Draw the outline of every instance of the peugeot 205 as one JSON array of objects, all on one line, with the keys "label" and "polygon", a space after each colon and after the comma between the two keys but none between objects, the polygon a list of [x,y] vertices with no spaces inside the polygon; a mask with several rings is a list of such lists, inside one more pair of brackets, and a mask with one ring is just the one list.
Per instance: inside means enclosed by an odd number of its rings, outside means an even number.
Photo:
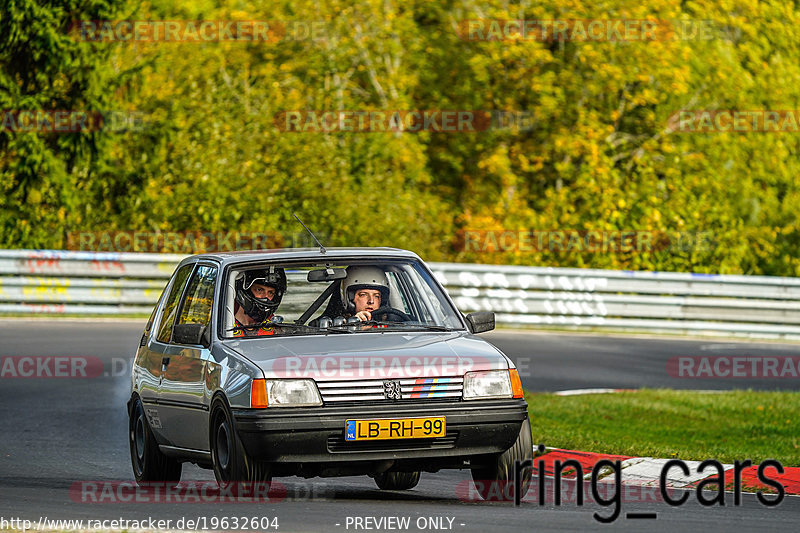
[{"label": "peugeot 205", "polygon": [[[519,375],[511,359],[475,334],[494,329],[494,313],[484,312],[462,315],[425,263],[413,252],[388,248],[321,248],[202,254],[183,259],[175,270],[144,329],[133,364],[131,397],[128,402],[130,455],[137,482],[179,482],[184,461],[212,469],[218,482],[270,482],[273,477],[370,475],[381,490],[413,489],[422,473],[444,469],[470,469],[478,492],[488,498],[489,482],[513,483],[515,462],[532,459],[531,430]],[[525,467],[521,473],[523,491],[527,488],[532,471]]]}]

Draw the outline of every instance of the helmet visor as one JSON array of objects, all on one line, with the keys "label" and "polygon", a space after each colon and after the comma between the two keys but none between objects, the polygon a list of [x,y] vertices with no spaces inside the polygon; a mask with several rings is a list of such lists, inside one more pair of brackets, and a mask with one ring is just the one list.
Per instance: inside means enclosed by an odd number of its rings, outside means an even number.
[{"label": "helmet visor", "polygon": [[272,273],[264,271],[257,271],[259,272],[248,273],[245,278],[244,283],[244,289],[250,289],[254,284],[258,284],[275,288],[277,291],[281,286],[281,279],[278,273]]}]

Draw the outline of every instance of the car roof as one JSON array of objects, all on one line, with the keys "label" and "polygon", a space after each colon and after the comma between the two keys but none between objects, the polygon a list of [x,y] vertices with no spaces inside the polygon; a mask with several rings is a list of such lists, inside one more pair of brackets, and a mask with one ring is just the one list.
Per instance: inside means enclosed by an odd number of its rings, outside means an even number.
[{"label": "car roof", "polygon": [[218,253],[208,253],[195,255],[185,258],[182,263],[207,259],[223,263],[223,265],[261,261],[308,260],[318,260],[322,262],[328,259],[396,258],[420,260],[419,256],[411,251],[388,247],[335,247],[326,249],[324,254],[319,248],[289,248],[224,252]]}]

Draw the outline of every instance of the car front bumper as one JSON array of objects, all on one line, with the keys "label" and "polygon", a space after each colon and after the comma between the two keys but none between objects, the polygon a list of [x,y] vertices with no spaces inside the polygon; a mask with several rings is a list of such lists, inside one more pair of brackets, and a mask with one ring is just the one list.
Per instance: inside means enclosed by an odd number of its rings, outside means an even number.
[{"label": "car front bumper", "polygon": [[[527,415],[527,403],[520,399],[444,402],[424,402],[301,408],[234,409],[233,413],[240,438],[248,454],[259,460],[284,463],[340,463],[358,461],[451,459],[500,453],[512,446]],[[403,439],[356,442],[344,441],[345,421],[351,419],[437,417],[446,417],[446,435],[435,439]]]}]

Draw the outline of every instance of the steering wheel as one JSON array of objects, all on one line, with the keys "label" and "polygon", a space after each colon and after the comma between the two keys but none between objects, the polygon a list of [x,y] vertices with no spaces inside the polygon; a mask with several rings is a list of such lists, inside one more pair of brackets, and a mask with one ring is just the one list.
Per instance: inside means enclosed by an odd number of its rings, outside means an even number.
[{"label": "steering wheel", "polygon": [[412,321],[412,317],[405,313],[397,309],[387,305],[388,306],[382,306],[375,310],[370,312],[372,319],[377,321],[379,317],[383,317],[385,314],[385,321],[396,322],[403,322]]}]

